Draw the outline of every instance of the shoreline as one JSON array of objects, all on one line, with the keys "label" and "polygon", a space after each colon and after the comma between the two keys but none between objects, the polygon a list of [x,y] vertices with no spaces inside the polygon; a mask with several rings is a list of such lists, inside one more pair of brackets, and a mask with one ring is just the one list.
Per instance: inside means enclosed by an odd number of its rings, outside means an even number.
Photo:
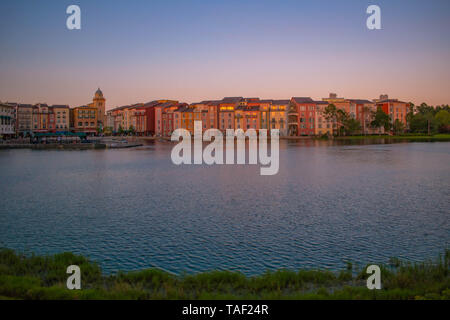
[{"label": "shoreline", "polygon": [[[97,138],[93,139],[97,142],[86,143],[64,144],[53,143],[47,144],[0,144],[0,150],[17,149],[48,150],[81,150],[104,149],[117,149],[138,147],[142,146],[142,142],[156,141],[164,143],[176,143],[179,141],[171,141],[169,137],[155,137],[133,136],[126,136],[124,137],[115,137]],[[406,135],[390,136],[386,135],[354,136],[344,136],[328,138],[324,138],[312,136],[297,136],[289,137],[285,136],[279,137],[279,140],[292,141],[313,141],[348,142],[360,141],[363,142],[372,142],[381,141],[398,142],[402,141],[407,142],[450,142],[450,134],[438,134],[434,135]],[[111,141],[118,140],[126,140],[128,143],[109,144],[104,140],[111,139]],[[270,136],[267,140],[270,141]]]},{"label": "shoreline", "polygon": [[[367,277],[366,266],[360,269],[348,263],[347,268],[336,273],[325,269],[308,270],[302,269],[296,271],[279,269],[254,276],[246,276],[239,272],[221,271],[212,271],[178,276],[159,269],[146,269],[109,275],[103,274],[99,265],[83,256],[70,253],[63,253],[51,255],[24,255],[10,249],[0,249],[0,299],[40,299],[44,300],[67,299],[129,299],[133,300],[150,299],[267,299],[372,299],[405,300],[415,299],[450,300],[450,250],[445,250],[445,253],[433,261],[426,261],[419,263],[410,263],[394,258],[386,265],[380,265],[382,290],[369,290],[366,286]],[[78,265],[81,271],[81,290],[68,290],[65,285],[68,276],[65,269],[70,265]]]}]

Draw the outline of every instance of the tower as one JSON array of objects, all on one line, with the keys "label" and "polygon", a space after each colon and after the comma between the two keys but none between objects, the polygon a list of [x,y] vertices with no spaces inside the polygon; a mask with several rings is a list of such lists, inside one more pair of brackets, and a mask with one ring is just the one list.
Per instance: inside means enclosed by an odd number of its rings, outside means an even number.
[{"label": "tower", "polygon": [[103,95],[103,94],[99,87],[98,89],[95,93],[93,100],[93,106],[98,109],[97,110],[98,121],[101,123],[101,127],[105,127],[106,123],[105,122],[105,104],[106,100]]}]

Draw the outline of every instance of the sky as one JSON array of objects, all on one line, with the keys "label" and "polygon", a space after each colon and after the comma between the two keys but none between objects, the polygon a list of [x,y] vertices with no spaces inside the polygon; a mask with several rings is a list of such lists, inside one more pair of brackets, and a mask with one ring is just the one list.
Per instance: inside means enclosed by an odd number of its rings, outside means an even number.
[{"label": "sky", "polygon": [[[93,1],[1,0],[0,5],[0,100],[24,103],[68,104],[72,107],[89,103],[98,87],[103,91],[108,109],[118,106],[158,99],[173,99],[189,103],[232,96],[288,99],[293,96],[308,96],[318,100],[335,91],[340,97],[372,99],[386,93],[389,97],[418,104],[425,102],[431,105],[450,104],[450,0],[415,1],[309,0],[264,0],[163,0]],[[81,30],[68,30],[66,26],[66,9],[71,3],[81,7]],[[366,28],[367,8],[371,3],[381,7],[381,30],[370,30]]]}]

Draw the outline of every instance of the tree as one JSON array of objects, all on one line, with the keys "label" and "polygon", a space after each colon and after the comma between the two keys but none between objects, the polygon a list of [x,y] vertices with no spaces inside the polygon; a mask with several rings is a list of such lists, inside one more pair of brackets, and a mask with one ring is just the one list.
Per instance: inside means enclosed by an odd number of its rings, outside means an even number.
[{"label": "tree", "polygon": [[118,132],[119,135],[122,135],[124,132],[122,125],[119,125]]},{"label": "tree", "polygon": [[447,111],[447,110],[441,109],[443,110],[438,111],[435,116],[435,120],[437,124],[439,132],[450,132],[450,112]]},{"label": "tree", "polygon": [[378,107],[376,111],[374,112],[373,117],[373,121],[371,122],[371,126],[375,128],[383,128],[386,130],[384,131],[389,131],[391,127],[391,121],[390,116],[383,111],[381,107]]},{"label": "tree", "polygon": [[134,133],[135,135],[135,127],[134,129],[133,125],[130,125],[128,132],[133,135]]},{"label": "tree", "polygon": [[405,130],[405,126],[404,125],[400,120],[396,119],[393,124],[392,128],[394,132],[395,135],[402,134],[403,134]]},{"label": "tree", "polygon": [[361,125],[359,121],[351,117],[349,117],[345,122],[346,133],[351,134],[351,135],[357,133],[361,130]]}]

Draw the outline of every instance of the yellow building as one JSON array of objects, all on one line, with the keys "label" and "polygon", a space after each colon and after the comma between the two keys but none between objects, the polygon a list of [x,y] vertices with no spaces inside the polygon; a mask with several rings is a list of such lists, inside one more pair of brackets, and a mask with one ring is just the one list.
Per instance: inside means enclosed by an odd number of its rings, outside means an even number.
[{"label": "yellow building", "polygon": [[328,102],[324,101],[316,101],[315,124],[316,122],[315,131],[315,135],[319,135],[320,136],[325,134],[329,135],[333,135],[333,121],[332,119],[328,120],[324,115],[325,108],[329,105]]},{"label": "yellow building", "polygon": [[270,121],[270,129],[278,129],[281,136],[287,136],[287,111],[291,100],[273,100],[270,109],[270,115],[269,113]]},{"label": "yellow building", "polygon": [[99,87],[98,89],[95,93],[92,103],[88,104],[88,107],[93,107],[97,109],[97,114],[98,128],[102,128],[106,126],[106,116],[105,114],[106,100],[103,95],[103,94]]},{"label": "yellow building", "polygon": [[97,123],[98,119],[97,114],[98,116],[97,108],[88,106],[82,106],[71,109],[71,123],[72,127],[75,132],[84,132],[88,134],[95,134],[97,131]]},{"label": "yellow building", "polygon": [[70,127],[70,110],[69,106],[65,105],[54,105],[52,106],[55,119],[55,130],[58,131],[68,131]]}]

